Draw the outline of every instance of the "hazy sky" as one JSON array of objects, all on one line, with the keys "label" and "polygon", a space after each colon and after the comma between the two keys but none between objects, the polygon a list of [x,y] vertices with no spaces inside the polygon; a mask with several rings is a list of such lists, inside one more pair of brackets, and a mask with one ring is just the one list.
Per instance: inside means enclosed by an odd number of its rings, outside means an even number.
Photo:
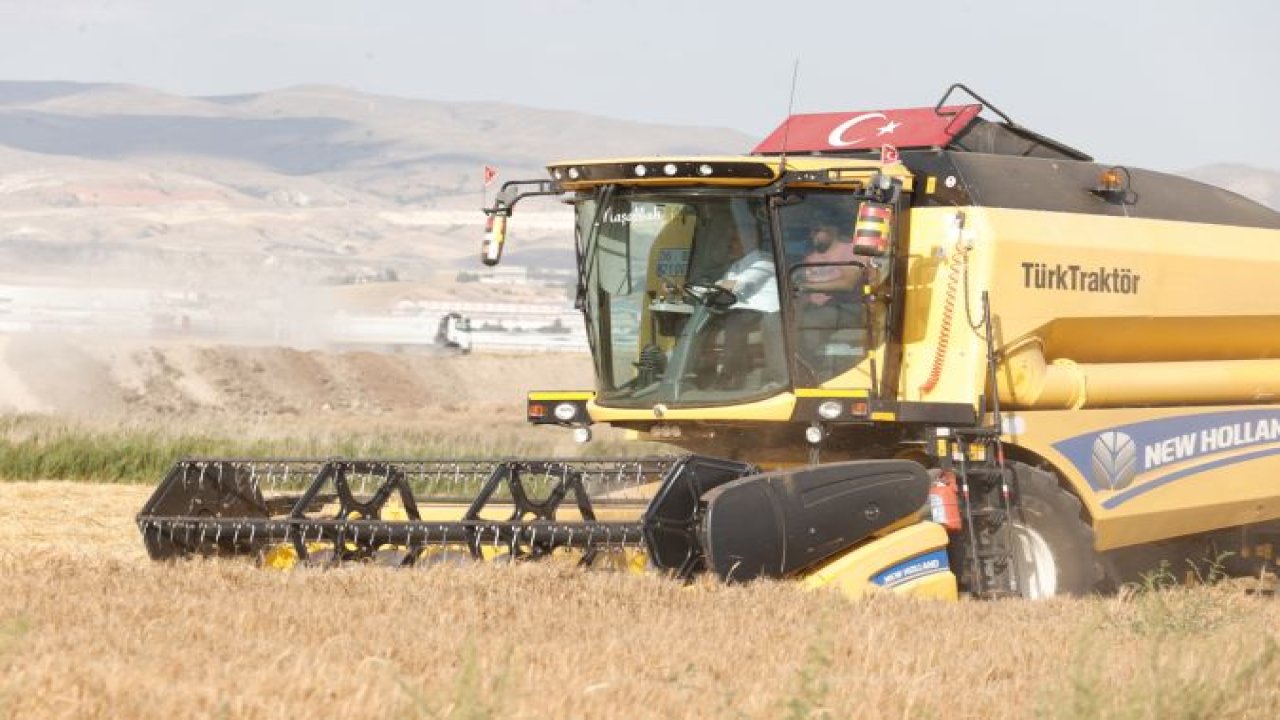
[{"label": "hazy sky", "polygon": [[1280,0],[1075,0],[1055,3],[1026,0],[867,1],[525,0],[0,0],[0,80],[127,81],[181,94],[237,94],[300,84],[335,84],[371,92],[440,100],[496,100],[652,122],[730,127],[763,137],[786,113],[794,60],[800,61],[796,111],[828,111],[932,105],[950,82],[965,82],[1021,123],[1109,161],[1174,171],[1222,161],[1280,170]]}]

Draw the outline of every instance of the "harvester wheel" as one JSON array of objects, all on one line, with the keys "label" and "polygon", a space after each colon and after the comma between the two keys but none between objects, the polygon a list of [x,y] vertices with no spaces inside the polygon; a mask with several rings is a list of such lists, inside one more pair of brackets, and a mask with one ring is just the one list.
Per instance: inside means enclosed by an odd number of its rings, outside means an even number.
[{"label": "harvester wheel", "polygon": [[1013,524],[1014,561],[1018,563],[1019,590],[1025,598],[1040,598],[1061,595],[1085,595],[1095,591],[1103,578],[1102,567],[1094,547],[1094,532],[1083,518],[1081,502],[1059,485],[1053,473],[1021,463],[1013,463],[1016,474],[1020,501]]}]

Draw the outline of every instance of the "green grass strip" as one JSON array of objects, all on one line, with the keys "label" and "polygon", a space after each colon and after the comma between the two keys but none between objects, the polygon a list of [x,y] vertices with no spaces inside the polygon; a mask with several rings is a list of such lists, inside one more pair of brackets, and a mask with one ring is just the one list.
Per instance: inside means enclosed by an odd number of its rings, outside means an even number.
[{"label": "green grass strip", "polygon": [[115,483],[157,483],[176,460],[185,457],[259,458],[264,457],[460,458],[510,457],[546,455],[547,449],[534,443],[455,437],[411,432],[373,433],[335,438],[318,435],[295,438],[238,438],[225,435],[174,433],[152,429],[93,429],[36,420],[7,418],[0,421],[0,481],[63,480]]}]

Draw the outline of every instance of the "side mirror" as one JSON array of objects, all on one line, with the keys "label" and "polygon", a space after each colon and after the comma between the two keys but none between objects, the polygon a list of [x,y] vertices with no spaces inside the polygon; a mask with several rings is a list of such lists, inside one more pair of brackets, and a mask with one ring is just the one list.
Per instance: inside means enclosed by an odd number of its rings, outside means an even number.
[{"label": "side mirror", "polygon": [[485,232],[481,252],[481,260],[487,266],[496,266],[500,261],[507,232],[507,216],[494,213],[487,216]]}]

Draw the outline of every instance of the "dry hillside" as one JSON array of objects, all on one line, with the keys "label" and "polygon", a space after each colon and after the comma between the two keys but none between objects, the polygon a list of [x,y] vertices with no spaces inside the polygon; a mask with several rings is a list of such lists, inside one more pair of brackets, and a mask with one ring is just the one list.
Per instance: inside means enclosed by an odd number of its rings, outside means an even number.
[{"label": "dry hillside", "polygon": [[[310,278],[361,266],[392,267],[403,277],[423,277],[431,268],[472,266],[480,235],[481,166],[498,166],[501,180],[542,176],[544,162],[562,156],[733,152],[749,148],[750,138],[728,130],[658,126],[495,103],[449,103],[371,95],[333,87],[302,87],[236,96],[183,98],[136,86],[0,82],[0,258],[7,273],[64,273],[74,270],[156,275],[182,272],[194,262],[253,269],[267,262],[287,266]],[[509,258],[512,263],[562,266],[571,262],[569,222],[562,207],[531,204]]]}]

